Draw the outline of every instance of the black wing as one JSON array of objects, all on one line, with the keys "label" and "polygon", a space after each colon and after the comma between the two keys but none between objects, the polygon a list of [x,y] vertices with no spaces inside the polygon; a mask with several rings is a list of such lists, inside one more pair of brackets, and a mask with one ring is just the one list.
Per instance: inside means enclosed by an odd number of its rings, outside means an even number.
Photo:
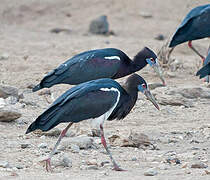
[{"label": "black wing", "polygon": [[[117,49],[114,49],[111,48],[107,49],[103,49],[88,51],[77,55],[67,61],[59,66],[59,67],[47,74],[40,83],[40,84],[36,86],[33,90],[34,92],[37,91],[42,88],[46,87],[48,88],[56,84],[70,84],[74,85],[78,84],[92,80],[102,78],[112,78],[118,71],[121,65],[122,61],[124,57],[127,57],[123,52]],[[111,59],[108,57],[112,57]]]},{"label": "black wing", "polygon": [[[44,131],[48,131],[60,123],[67,122],[72,122],[76,123],[87,119],[96,118],[102,115],[111,109],[117,101],[118,93],[117,91],[107,91],[107,87],[109,89],[113,86],[110,84],[98,84],[94,81],[91,83],[85,83],[79,86],[79,88],[73,88],[68,91],[54,102],[51,107],[42,114],[31,124],[26,133],[33,131],[36,129],[40,129]],[[100,89],[102,88],[106,88],[106,90]]]},{"label": "black wing", "polygon": [[200,78],[204,78],[205,76],[210,75],[210,61],[209,63],[202,67],[196,74],[196,76],[200,76]]}]

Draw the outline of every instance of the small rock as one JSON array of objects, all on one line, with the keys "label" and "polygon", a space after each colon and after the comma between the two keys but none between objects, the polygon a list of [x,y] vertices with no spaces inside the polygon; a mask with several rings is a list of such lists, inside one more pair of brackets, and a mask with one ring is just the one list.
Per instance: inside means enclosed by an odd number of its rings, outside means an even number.
[{"label": "small rock", "polygon": [[210,92],[208,88],[196,87],[182,87],[184,88],[179,88],[172,90],[166,93],[169,95],[172,95],[179,94],[186,98],[192,99],[203,98],[210,99]]},{"label": "small rock", "polygon": [[38,95],[42,96],[43,95],[51,95],[51,93],[50,89],[45,89],[43,90],[39,92],[38,91]]},{"label": "small rock", "polygon": [[209,170],[205,170],[205,173],[208,175],[210,175],[210,171]]},{"label": "small rock", "polygon": [[138,158],[134,157],[130,160],[133,161],[137,161],[137,159]]},{"label": "small rock", "polygon": [[0,161],[0,167],[7,168],[9,168],[10,167],[9,162],[5,161]]},{"label": "small rock", "polygon": [[74,153],[79,153],[80,151],[80,147],[77,145],[76,144],[72,144],[71,147],[71,151]]},{"label": "small rock", "polygon": [[187,174],[191,174],[192,173],[190,169],[185,169],[185,173]]},{"label": "small rock", "polygon": [[176,76],[175,72],[170,72],[170,71],[166,73],[168,76],[168,77],[173,78],[177,77]]},{"label": "small rock", "polygon": [[158,174],[157,170],[153,169],[155,168],[151,168],[149,169],[145,172],[144,173],[145,176],[154,176]]},{"label": "small rock", "polygon": [[30,144],[28,143],[22,143],[21,146],[22,149],[29,148],[30,146]]},{"label": "small rock", "polygon": [[160,40],[161,41],[165,39],[165,36],[162,34],[158,34],[155,38],[156,40]]},{"label": "small rock", "polygon": [[64,155],[64,156],[62,160],[64,168],[65,167],[72,167],[72,162],[68,157]]},{"label": "small rock", "polygon": [[3,85],[0,85],[0,97],[5,98],[10,97],[8,96],[13,96],[18,98],[18,89],[15,87]]},{"label": "small rock", "polygon": [[141,17],[142,16],[144,18],[152,18],[153,17],[151,13],[147,12],[141,12],[139,13]]},{"label": "small rock", "polygon": [[53,129],[47,132],[42,132],[40,133],[46,136],[58,137],[60,135],[61,131],[61,130],[57,128],[53,128]]},{"label": "small rock", "polygon": [[54,28],[49,31],[52,33],[56,33],[57,34],[61,32],[67,33],[71,33],[72,31],[70,29],[64,28]]},{"label": "small rock", "polygon": [[196,164],[192,164],[191,167],[192,168],[201,168],[199,169],[203,168],[207,168],[209,166],[203,163],[194,163]]},{"label": "small rock", "polygon": [[98,170],[99,169],[97,165],[89,165],[88,167],[87,165],[87,170]]},{"label": "small rock", "polygon": [[181,162],[178,158],[174,158],[170,157],[166,159],[166,162],[170,164],[181,164]]},{"label": "small rock", "polygon": [[91,32],[93,34],[105,34],[109,32],[109,25],[107,20],[107,16],[105,15],[103,15],[91,21],[89,28],[89,32]]},{"label": "small rock", "polygon": [[7,60],[9,58],[9,54],[5,53],[4,53],[0,55],[0,60]]},{"label": "small rock", "polygon": [[170,63],[170,69],[173,73],[174,72],[181,67],[182,67],[182,64],[179,60],[175,59],[174,60],[174,61]]},{"label": "small rock", "polygon": [[25,167],[19,164],[15,166],[17,169],[23,169]]},{"label": "small rock", "polygon": [[150,90],[156,89],[156,88],[160,87],[164,87],[164,85],[159,83],[153,83],[148,85]]},{"label": "small rock", "polygon": [[62,143],[61,147],[64,149],[67,148],[71,148],[71,145],[74,144],[78,146],[79,146],[80,149],[87,149],[92,147],[93,145],[93,139],[91,137],[83,136],[77,136],[79,137],[75,137],[69,138],[61,142]]},{"label": "small rock", "polygon": [[2,98],[0,98],[0,108],[4,107],[6,104],[5,100]]},{"label": "small rock", "polygon": [[157,99],[159,104],[164,105],[179,106],[183,106],[187,108],[192,107],[193,107],[193,106],[192,102],[186,99],[179,95],[170,96],[165,94],[163,95],[158,95]]},{"label": "small rock", "polygon": [[13,96],[8,96],[10,97],[6,98],[6,100],[5,100],[7,104],[9,104],[13,105],[17,103],[18,102],[18,98]]},{"label": "small rock", "polygon": [[11,107],[7,106],[6,106],[2,108],[0,108],[0,121],[5,122],[10,122],[21,117],[21,113],[20,113],[15,109]]},{"label": "small rock", "polygon": [[38,145],[38,148],[42,149],[47,148],[47,144],[46,143],[42,143]]},{"label": "small rock", "polygon": [[97,165],[97,163],[96,159],[92,159],[90,160],[89,160],[85,163],[88,165]]}]

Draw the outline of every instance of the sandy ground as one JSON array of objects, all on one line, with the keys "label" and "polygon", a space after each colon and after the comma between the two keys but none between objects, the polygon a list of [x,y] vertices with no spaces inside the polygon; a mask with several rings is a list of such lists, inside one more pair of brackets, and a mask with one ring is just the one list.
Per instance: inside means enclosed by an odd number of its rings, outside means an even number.
[{"label": "sandy ground", "polygon": [[[143,47],[147,46],[158,52],[161,47],[172,34],[188,11],[195,6],[210,3],[206,0],[190,1],[174,0],[133,0],[129,1],[123,0],[74,0],[70,1],[66,0],[20,0],[16,1],[6,0],[1,0],[0,13],[0,53],[9,53],[9,60],[0,60],[0,77],[1,83],[17,87],[24,95],[25,99],[36,104],[36,106],[28,105],[20,110],[23,116],[18,120],[25,123],[19,123],[15,121],[11,123],[0,123],[0,160],[8,161],[12,166],[21,165],[24,169],[10,169],[0,168],[0,179],[100,179],[172,179],[210,179],[210,175],[206,175],[205,171],[210,169],[192,169],[189,165],[198,161],[210,166],[209,143],[210,132],[209,128],[210,112],[209,99],[194,99],[194,107],[188,108],[177,106],[161,106],[161,111],[156,111],[152,105],[140,94],[139,100],[134,109],[124,120],[119,122],[115,121],[105,123],[105,131],[110,134],[120,134],[127,137],[131,130],[140,133],[145,133],[158,146],[159,150],[141,149],[129,147],[117,147],[111,146],[111,150],[118,163],[128,171],[122,172],[111,171],[111,164],[105,167],[101,167],[97,170],[82,170],[80,167],[85,160],[96,159],[99,163],[108,159],[100,144],[98,149],[80,150],[84,153],[73,153],[69,150],[64,151],[72,161],[72,168],[57,167],[53,173],[47,173],[43,167],[35,161],[42,155],[50,153],[39,151],[38,145],[45,142],[51,150],[57,138],[47,137],[41,138],[34,134],[24,135],[29,124],[50,105],[45,98],[37,93],[28,93],[27,86],[38,83],[46,73],[77,53],[90,49],[112,47],[119,48],[132,57]],[[167,86],[172,88],[188,86],[205,87],[204,83],[194,76],[197,69],[197,65],[200,60],[184,43],[175,49],[172,56],[183,63],[183,68],[176,71],[174,79],[166,76]],[[107,15],[111,30],[115,32],[116,36],[100,36],[87,34],[90,20],[104,14]],[[153,72],[147,67],[139,72],[149,83],[160,82]],[[195,46],[205,55],[209,44],[208,38],[194,42]],[[181,164],[168,164],[163,161],[170,152],[174,152],[176,157],[180,159]],[[59,85],[51,88],[51,92],[57,97],[70,87],[66,85]],[[68,28],[72,32],[55,34],[49,32],[54,28]],[[149,168],[155,168],[158,174],[153,177],[144,176],[144,172]],[[80,130],[85,134],[90,133],[90,129],[86,128],[87,122],[80,123]],[[153,38],[161,33],[166,37],[166,41],[158,41]],[[20,144],[26,142],[31,144],[32,148],[21,149]],[[143,18],[140,13],[147,13],[152,14],[152,18]],[[185,138],[190,133],[192,138]],[[176,138],[173,143],[168,140]],[[137,161],[131,161],[134,156]],[[57,128],[64,128],[62,124]],[[73,126],[73,130],[79,126]],[[124,78],[118,81],[123,82]],[[188,167],[183,168],[184,164]]]}]

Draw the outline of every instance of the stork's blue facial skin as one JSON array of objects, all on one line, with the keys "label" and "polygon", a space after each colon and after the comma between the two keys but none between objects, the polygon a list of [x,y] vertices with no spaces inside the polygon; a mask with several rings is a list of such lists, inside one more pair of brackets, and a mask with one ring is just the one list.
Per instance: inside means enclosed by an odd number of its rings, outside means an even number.
[{"label": "stork's blue facial skin", "polygon": [[145,86],[144,88],[142,84],[141,84],[139,85],[138,86],[138,90],[143,93],[144,93],[145,90]]},{"label": "stork's blue facial skin", "polygon": [[156,60],[152,58],[147,58],[146,60],[147,62],[151,67],[155,65],[156,64]]}]

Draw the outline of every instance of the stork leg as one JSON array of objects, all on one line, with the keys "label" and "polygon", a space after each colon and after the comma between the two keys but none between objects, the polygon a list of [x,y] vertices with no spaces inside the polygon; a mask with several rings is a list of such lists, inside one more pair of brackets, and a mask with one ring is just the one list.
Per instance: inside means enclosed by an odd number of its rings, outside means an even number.
[{"label": "stork leg", "polygon": [[46,164],[46,170],[48,171],[52,171],[51,164],[50,164],[52,156],[55,154],[56,150],[62,139],[65,135],[68,130],[72,125],[74,123],[70,122],[67,127],[63,130],[59,136],[59,137],[53,149],[49,155],[48,158],[43,160],[43,163],[45,160]]},{"label": "stork leg", "polygon": [[199,57],[200,55],[200,57],[202,60],[203,63],[205,59],[205,57],[201,55],[198,51],[198,50],[195,49],[192,45],[192,41],[188,41],[188,45],[190,49],[191,48]]},{"label": "stork leg", "polygon": [[114,167],[113,170],[118,171],[125,171],[125,170],[119,167],[118,164],[117,164],[112,156],[112,155],[107,146],[107,145],[104,135],[103,127],[104,126],[100,125],[101,138],[101,142],[103,145],[110,158],[112,162]]}]

